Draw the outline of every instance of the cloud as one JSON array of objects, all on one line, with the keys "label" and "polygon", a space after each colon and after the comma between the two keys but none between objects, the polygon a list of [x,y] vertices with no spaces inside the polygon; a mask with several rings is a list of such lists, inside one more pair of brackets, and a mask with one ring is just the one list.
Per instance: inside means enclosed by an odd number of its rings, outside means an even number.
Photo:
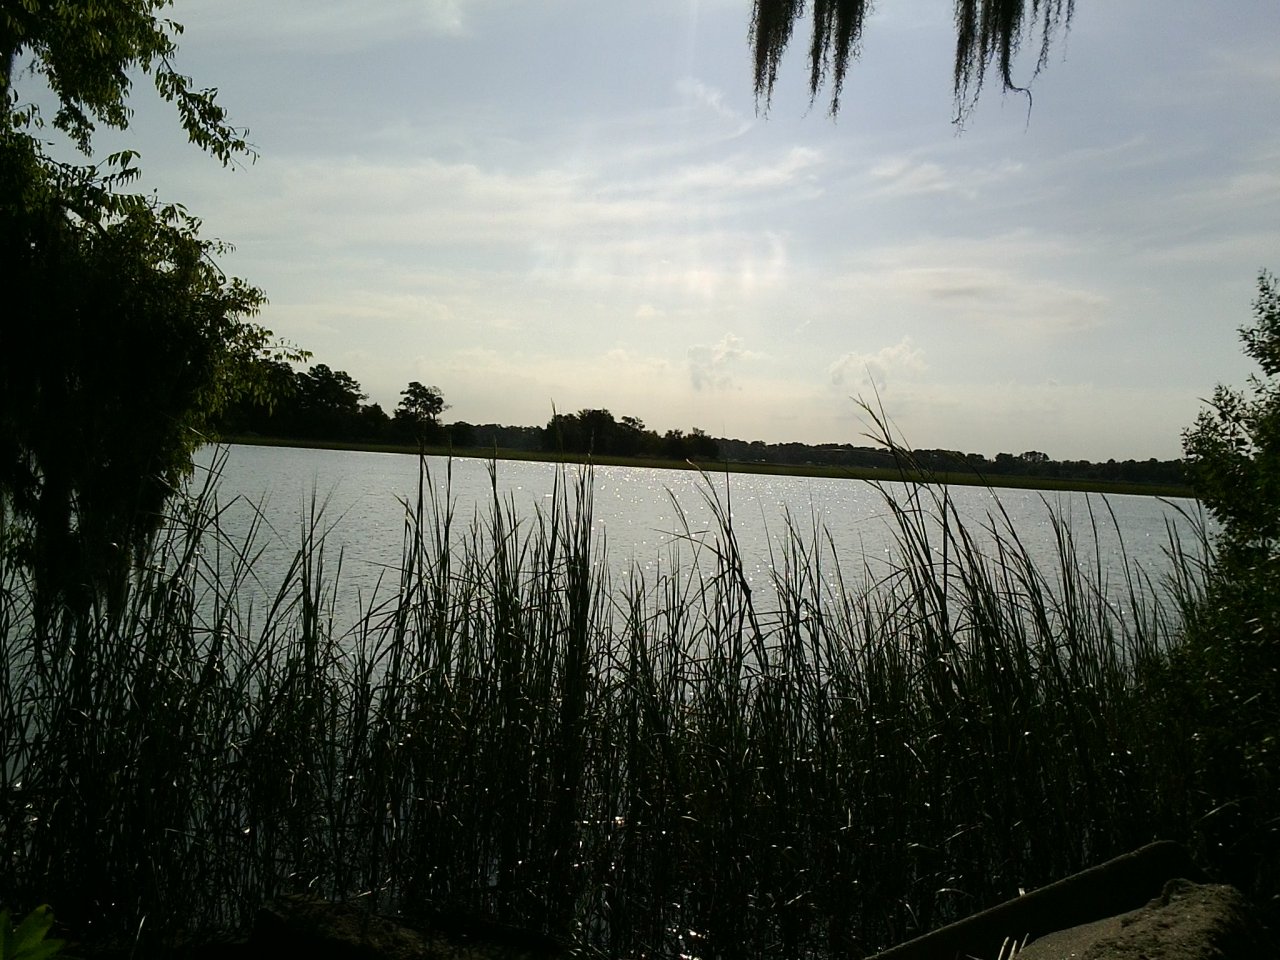
[{"label": "cloud", "polygon": [[927,369],[922,353],[913,343],[909,336],[904,336],[898,344],[884,347],[873,353],[846,352],[829,365],[827,372],[833,385],[841,386],[848,382],[868,386],[882,393],[887,390],[889,374],[918,373]]},{"label": "cloud", "polygon": [[352,47],[415,36],[456,36],[467,32],[469,12],[493,0],[381,0],[373,4],[349,0],[272,0],[270,16],[264,16],[260,0],[202,0],[184,5],[180,18],[187,27],[205,34],[215,33],[233,35],[242,41],[249,38],[294,50],[327,51],[337,43],[350,53]]},{"label": "cloud", "polygon": [[725,101],[725,95],[723,91],[708,85],[695,77],[686,77],[676,83],[677,93],[691,106],[707,110],[720,119],[729,121],[738,126],[743,133],[754,121],[728,105]]},{"label": "cloud", "polygon": [[738,155],[722,161],[688,166],[655,181],[653,185],[675,194],[690,194],[699,198],[706,198],[707,192],[736,195],[768,191],[800,183],[813,183],[824,160],[822,150],[806,147],[793,147],[780,157],[771,161],[761,162],[753,157]]},{"label": "cloud", "polygon": [[690,381],[695,390],[712,389],[727,389],[734,383],[728,369],[738,360],[755,356],[743,348],[743,340],[731,333],[727,333],[715,344],[710,346],[704,345],[693,345],[688,350],[688,365]]},{"label": "cloud", "polygon": [[1070,334],[1097,328],[1109,319],[1112,303],[1099,284],[1078,285],[1059,279],[1064,272],[1078,272],[1081,261],[1097,259],[1083,243],[1024,230],[995,236],[970,238],[962,244],[953,239],[929,240],[882,249],[854,265],[832,286],[833,293],[883,315],[934,323],[961,324],[969,328],[1004,333],[1051,335]]},{"label": "cloud", "polygon": [[1209,52],[1204,72],[1207,79],[1216,81],[1219,88],[1233,93],[1254,84],[1266,85],[1273,88],[1280,83],[1280,56],[1276,55],[1270,41],[1265,41],[1253,45],[1253,49],[1246,53],[1236,44],[1217,47]]},{"label": "cloud", "polygon": [[933,301],[964,322],[1007,328],[1020,328],[1030,324],[1036,328],[1072,332],[1093,328],[1100,324],[1107,302],[1106,298],[1091,291],[998,269],[982,268],[949,268],[934,267],[903,271],[900,279],[908,288],[915,287],[924,298]]},{"label": "cloud", "polygon": [[883,196],[899,196],[922,193],[943,192],[952,189],[953,183],[939,164],[930,162],[915,162],[903,157],[887,159],[871,169],[869,175],[872,180],[880,184],[877,194]]},{"label": "cloud", "polygon": [[746,229],[732,206],[752,196],[768,203],[785,194],[781,186],[816,161],[809,151],[792,151],[758,162],[738,160],[631,179],[553,166],[521,171],[494,169],[481,164],[424,158],[398,162],[355,157],[312,159],[267,158],[254,170],[253,190],[222,201],[242,245],[260,237],[285,238],[293,250],[308,250],[308,256],[372,254],[383,260],[412,257],[423,263],[484,263],[503,270],[520,269],[537,281],[615,287],[621,282],[641,288],[663,287],[716,298],[731,290],[750,293],[786,280],[788,234],[754,224]]},{"label": "cloud", "polygon": [[955,193],[973,200],[978,196],[980,188],[1019,176],[1024,172],[1024,164],[1007,160],[976,166],[948,167],[934,160],[923,160],[910,155],[884,157],[867,172],[870,189],[868,196],[880,200],[943,193]]}]

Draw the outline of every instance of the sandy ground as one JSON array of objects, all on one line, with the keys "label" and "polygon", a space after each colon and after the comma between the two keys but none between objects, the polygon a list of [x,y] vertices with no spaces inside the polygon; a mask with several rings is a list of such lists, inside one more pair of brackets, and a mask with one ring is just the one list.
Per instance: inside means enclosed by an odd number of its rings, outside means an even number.
[{"label": "sandy ground", "polygon": [[1016,953],[1018,960],[1250,960],[1280,956],[1256,920],[1251,907],[1232,886],[1201,885],[1182,880],[1170,881],[1163,894],[1145,907],[1114,917],[1045,935]]}]

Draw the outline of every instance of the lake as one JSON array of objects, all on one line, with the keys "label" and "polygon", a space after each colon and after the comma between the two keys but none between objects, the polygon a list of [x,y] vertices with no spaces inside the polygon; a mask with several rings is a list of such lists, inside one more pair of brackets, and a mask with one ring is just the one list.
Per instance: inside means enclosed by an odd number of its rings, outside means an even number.
[{"label": "lake", "polygon": [[[686,571],[722,542],[716,511],[731,517],[746,580],[767,609],[775,572],[786,562],[789,526],[799,532],[801,541],[838,558],[847,583],[882,576],[894,567],[901,533],[886,498],[905,505],[916,488],[903,483],[876,485],[860,480],[735,474],[701,475],[696,472],[599,465],[592,472],[592,533],[598,564],[606,566],[616,586],[639,574],[651,585],[661,572]],[[326,562],[330,574],[341,556],[335,607],[345,621],[395,583],[404,544],[406,504],[417,498],[419,459],[399,454],[232,445],[222,449],[218,492],[223,528],[234,542],[259,520],[253,571],[266,594],[277,586],[315,513],[325,534]],[[1191,544],[1199,508],[1195,500],[953,486],[947,491],[953,509],[980,543],[992,544],[991,528],[1012,530],[1042,572],[1051,577],[1059,568],[1054,516],[1076,535],[1081,566],[1097,570],[1121,604],[1125,570],[1140,569],[1158,581],[1167,567],[1170,528]],[[495,494],[529,525],[552,509],[556,496],[580,474],[577,468],[537,462],[499,461],[492,465],[480,459],[427,457],[428,495],[453,506],[457,535],[489,516]],[[215,452],[208,447],[197,460],[202,473],[215,461]]]}]

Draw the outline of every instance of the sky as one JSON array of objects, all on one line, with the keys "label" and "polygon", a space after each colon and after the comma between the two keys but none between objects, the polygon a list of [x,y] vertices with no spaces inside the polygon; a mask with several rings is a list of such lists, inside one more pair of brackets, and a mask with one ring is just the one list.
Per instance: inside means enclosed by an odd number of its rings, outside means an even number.
[{"label": "sky", "polygon": [[[1056,459],[1169,459],[1216,382],[1243,384],[1251,372],[1236,331],[1249,322],[1260,269],[1280,270],[1280,8],[1271,0],[1079,0],[1072,26],[1032,85],[1033,103],[991,84],[961,131],[953,124],[951,4],[943,0],[883,0],[870,18],[836,118],[807,94],[807,22],[800,25],[767,112],[753,98],[749,0],[271,0],[176,0],[171,17],[185,25],[177,66],[203,86],[214,86],[236,125],[246,126],[259,157],[229,171],[184,141],[171,110],[140,82],[129,134],[96,141],[98,157],[122,142],[141,150],[146,186],[203,218],[203,235],[234,244],[222,267],[266,290],[261,324],[352,376],[390,413],[409,380],[438,385],[451,407],[444,419],[542,425],[554,412],[601,406],[659,431],[692,427],[743,440],[866,443],[858,397],[880,404],[908,445],[983,453],[1041,451]],[[1030,81],[1035,62],[1024,57],[1015,78]]]}]

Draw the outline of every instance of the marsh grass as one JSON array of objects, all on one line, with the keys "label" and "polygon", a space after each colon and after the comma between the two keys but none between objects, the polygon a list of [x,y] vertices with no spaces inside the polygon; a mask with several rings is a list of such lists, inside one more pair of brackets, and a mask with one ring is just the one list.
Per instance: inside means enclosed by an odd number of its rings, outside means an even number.
[{"label": "marsh grass", "polygon": [[[426,475],[406,504],[403,557],[350,631],[335,632],[333,600],[342,560],[326,554],[322,505],[315,504],[286,575],[264,596],[253,535],[232,543],[221,530],[216,483],[176,501],[123,602],[108,609],[35,615],[22,568],[0,570],[1,901],[18,909],[48,901],[75,937],[96,947],[161,949],[243,929],[264,899],[288,890],[356,898],[413,916],[444,910],[536,927],[606,956],[794,956],[860,955],[1185,826],[1177,751],[1165,742],[1138,685],[1143,668],[1175,639],[1178,605],[1137,571],[1112,584],[1087,555],[1092,540],[1046,506],[1058,547],[1052,570],[1034,563],[1008,518],[996,512],[981,530],[960,521],[944,487],[914,484],[904,498],[883,490],[898,542],[890,562],[847,567],[818,526],[787,518],[773,555],[774,595],[762,610],[744,575],[727,501],[710,498],[718,530],[687,531],[667,567],[614,584],[593,533],[590,471],[562,473],[548,508],[524,517],[495,490],[487,508],[464,518]],[[1175,543],[1176,599],[1194,595],[1199,572]]]}]

